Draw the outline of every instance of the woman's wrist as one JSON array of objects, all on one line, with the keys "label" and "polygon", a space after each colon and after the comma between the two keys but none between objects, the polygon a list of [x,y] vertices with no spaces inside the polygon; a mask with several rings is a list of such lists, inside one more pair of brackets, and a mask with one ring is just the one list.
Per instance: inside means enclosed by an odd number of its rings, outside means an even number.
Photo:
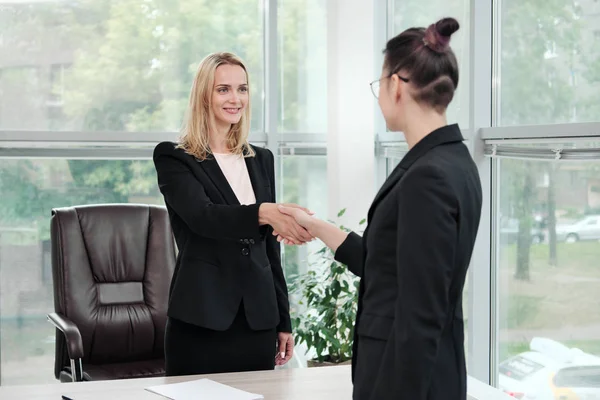
[{"label": "woman's wrist", "polygon": [[271,225],[272,219],[271,217],[273,212],[274,211],[279,212],[276,208],[277,205],[274,203],[263,203],[259,206],[258,219],[259,225]]},{"label": "woman's wrist", "polygon": [[318,218],[316,218],[312,217],[310,223],[306,228],[310,235],[316,238],[320,238],[322,236],[323,232],[323,227],[327,225],[329,223]]},{"label": "woman's wrist", "polygon": [[311,235],[321,240],[328,247],[335,253],[338,247],[347,239],[348,233],[342,230],[336,226],[326,221],[315,218],[313,225],[308,230]]}]

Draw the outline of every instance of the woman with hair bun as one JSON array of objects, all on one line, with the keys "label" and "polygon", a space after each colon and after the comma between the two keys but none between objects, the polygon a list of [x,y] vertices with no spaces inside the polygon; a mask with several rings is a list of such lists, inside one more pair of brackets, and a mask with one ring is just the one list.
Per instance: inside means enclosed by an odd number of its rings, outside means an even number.
[{"label": "woman with hair bun", "polygon": [[298,209],[279,207],[282,212],[292,216],[313,236],[320,239],[335,252],[335,257],[361,278],[353,350],[353,399],[358,400],[406,399],[411,400],[466,400],[466,375],[462,305],[462,292],[478,229],[482,203],[482,191],[477,168],[469,153],[458,125],[446,123],[446,110],[457,88],[459,74],[457,60],[449,45],[451,36],[460,27],[454,18],[445,18],[426,28],[410,28],[390,40],[386,46],[381,78],[370,84],[389,129],[403,132],[410,149],[377,193],[368,213],[368,225],[362,237],[353,232],[347,233]]}]

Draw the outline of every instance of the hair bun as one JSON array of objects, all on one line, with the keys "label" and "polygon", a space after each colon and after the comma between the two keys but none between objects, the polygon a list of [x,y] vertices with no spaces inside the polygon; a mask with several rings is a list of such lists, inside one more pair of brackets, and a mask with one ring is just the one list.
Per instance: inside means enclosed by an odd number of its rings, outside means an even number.
[{"label": "hair bun", "polygon": [[450,38],[452,34],[459,30],[460,25],[457,20],[453,18],[444,18],[435,23],[435,28],[441,36]]},{"label": "hair bun", "polygon": [[457,20],[453,18],[443,18],[436,23],[429,26],[425,31],[423,39],[424,45],[439,53],[443,53],[448,49],[451,35],[459,29],[459,24]]}]

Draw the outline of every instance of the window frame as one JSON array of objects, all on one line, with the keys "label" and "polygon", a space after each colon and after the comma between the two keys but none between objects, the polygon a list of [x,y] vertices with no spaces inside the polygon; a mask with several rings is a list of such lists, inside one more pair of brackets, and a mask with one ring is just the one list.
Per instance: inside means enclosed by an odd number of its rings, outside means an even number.
[{"label": "window frame", "polygon": [[[477,164],[482,181],[484,200],[480,229],[468,277],[469,284],[468,305],[469,321],[467,346],[469,374],[482,382],[497,386],[498,374],[498,312],[497,293],[499,288],[496,237],[498,222],[498,195],[497,184],[499,180],[498,150],[501,145],[542,144],[558,140],[593,141],[600,143],[600,122],[498,127],[500,98],[499,86],[500,40],[500,3],[487,0],[468,0],[470,5],[470,45],[469,76],[462,77],[470,82],[469,109],[470,129],[464,131],[466,142]],[[34,157],[39,158],[151,159],[153,146],[160,141],[177,139],[179,132],[132,132],[30,131],[0,130],[0,158]],[[270,149],[276,156],[276,165],[281,165],[281,157],[285,155],[327,155],[327,136],[319,132],[293,133],[279,132],[277,111],[280,99],[278,83],[278,0],[263,0],[264,24],[263,47],[265,59],[264,78],[264,91],[265,99],[263,110],[264,131],[250,133],[250,143]],[[404,138],[400,132],[387,132],[383,118],[374,101],[376,110],[374,122],[376,167],[378,184],[382,183],[393,166],[406,152]],[[386,39],[393,35],[394,0],[374,0],[376,27],[385,27],[386,37],[378,34],[376,48],[383,49]],[[382,56],[379,52],[373,56],[374,65],[381,66]],[[277,177],[281,176],[281,170],[276,168]]]}]

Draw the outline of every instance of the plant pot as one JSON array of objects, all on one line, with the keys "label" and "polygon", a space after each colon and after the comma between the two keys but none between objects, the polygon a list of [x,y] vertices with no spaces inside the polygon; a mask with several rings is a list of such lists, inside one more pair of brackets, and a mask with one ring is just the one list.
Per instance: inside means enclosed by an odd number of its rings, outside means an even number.
[{"label": "plant pot", "polygon": [[330,366],[347,365],[351,365],[352,361],[353,360],[349,360],[342,362],[338,362],[340,363],[326,361],[320,362],[316,360],[308,360],[307,363],[307,367],[311,368],[314,367],[326,367]]}]

